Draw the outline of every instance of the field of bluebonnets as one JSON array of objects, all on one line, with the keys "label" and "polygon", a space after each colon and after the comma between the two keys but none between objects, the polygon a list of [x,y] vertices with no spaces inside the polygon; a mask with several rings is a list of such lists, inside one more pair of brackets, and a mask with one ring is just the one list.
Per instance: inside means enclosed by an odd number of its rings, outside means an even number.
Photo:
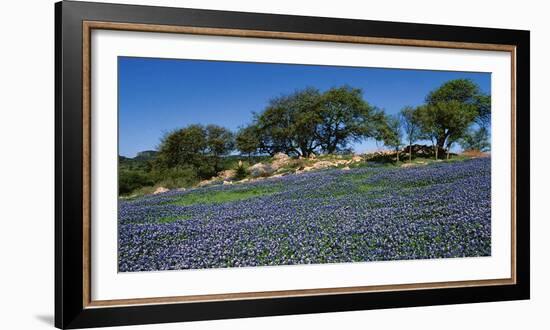
[{"label": "field of bluebonnets", "polygon": [[119,270],[123,272],[228,267],[349,262],[489,256],[491,252],[490,157],[410,168],[365,167],[348,170],[333,169],[274,178],[249,183],[213,186],[147,196],[119,202]]}]

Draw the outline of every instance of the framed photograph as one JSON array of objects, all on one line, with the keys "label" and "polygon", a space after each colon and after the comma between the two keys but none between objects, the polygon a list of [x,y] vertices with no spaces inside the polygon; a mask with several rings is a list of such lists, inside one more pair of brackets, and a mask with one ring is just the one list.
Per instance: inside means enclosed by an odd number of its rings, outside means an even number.
[{"label": "framed photograph", "polygon": [[56,327],[76,328],[479,302],[529,299],[529,31],[278,15],[62,1],[56,4]]}]

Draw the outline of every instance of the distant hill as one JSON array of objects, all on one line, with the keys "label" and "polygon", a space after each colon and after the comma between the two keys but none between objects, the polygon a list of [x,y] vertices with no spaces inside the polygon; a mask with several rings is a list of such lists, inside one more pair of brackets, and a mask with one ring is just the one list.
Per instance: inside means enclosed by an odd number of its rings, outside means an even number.
[{"label": "distant hill", "polygon": [[150,150],[140,152],[133,158],[122,156],[119,155],[119,166],[121,169],[136,170],[146,170],[150,168],[150,162],[154,160],[158,151]]},{"label": "distant hill", "polygon": [[158,152],[153,150],[149,150],[145,151],[142,151],[137,154],[133,159],[136,160],[144,161],[145,160],[150,160],[156,157],[156,156]]}]

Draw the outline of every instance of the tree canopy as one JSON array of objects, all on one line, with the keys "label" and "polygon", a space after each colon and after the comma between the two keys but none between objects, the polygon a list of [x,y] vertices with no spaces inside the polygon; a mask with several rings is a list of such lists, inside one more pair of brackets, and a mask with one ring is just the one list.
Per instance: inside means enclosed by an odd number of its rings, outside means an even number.
[{"label": "tree canopy", "polygon": [[[383,120],[383,113],[371,106],[362,98],[362,90],[345,86],[330,89],[323,93],[314,88],[307,88],[271,100],[263,112],[254,115],[253,123],[241,130],[237,137],[239,141],[237,148],[243,153],[266,153],[272,155],[279,152],[305,157],[317,153],[335,153],[345,151],[351,142],[375,136],[379,122]],[[256,151],[251,150],[256,145]],[[254,140],[251,135],[257,136]]]},{"label": "tree canopy", "polygon": [[479,129],[475,130],[470,129],[463,137],[459,142],[461,146],[464,150],[472,150],[485,152],[490,150],[491,144],[488,130],[484,127],[480,127]]},{"label": "tree canopy", "polygon": [[156,165],[161,168],[191,167],[195,169],[200,177],[206,178],[216,174],[220,169],[219,162],[219,158],[230,153],[234,148],[234,137],[231,131],[223,127],[215,125],[209,125],[205,126],[197,124],[193,124],[165,135],[160,144],[156,161]]},{"label": "tree canopy", "polygon": [[457,79],[446,82],[438,88],[430,92],[426,98],[426,103],[418,108],[418,117],[422,134],[433,142],[437,158],[437,150],[444,149],[449,150],[454,143],[464,136],[469,127],[475,122],[482,126],[486,126],[490,121],[490,96],[481,93],[478,86],[469,79]]},{"label": "tree canopy", "polygon": [[250,132],[255,132],[258,137],[258,151],[261,153],[274,154],[280,152],[295,155],[307,156],[313,152],[317,146],[315,143],[315,130],[316,126],[319,121],[319,113],[320,93],[317,89],[308,88],[295,92],[289,95],[285,95],[272,99],[262,113],[255,114],[253,123],[246,129]]},{"label": "tree canopy", "polygon": [[471,106],[475,109],[476,115],[474,119],[480,126],[486,126],[490,124],[491,114],[491,99],[490,95],[485,94],[480,91],[479,86],[469,79],[454,79],[446,82],[436,89],[429,93],[426,98],[426,103],[429,105],[433,105],[437,103],[444,102],[456,101],[463,105],[467,105]]},{"label": "tree canopy", "polygon": [[235,147],[242,153],[248,155],[249,159],[253,155],[257,153],[260,148],[261,140],[256,126],[251,125],[246,127],[240,128],[236,134],[235,139]]},{"label": "tree canopy", "polygon": [[386,117],[384,126],[380,131],[380,136],[384,144],[389,147],[393,148],[396,152],[396,161],[400,160],[399,159],[399,151],[402,145],[402,138],[403,138],[401,129],[402,123],[400,120],[399,116],[395,115],[391,116],[391,115]]},{"label": "tree canopy", "polygon": [[344,86],[345,87],[333,88],[325,92],[321,97],[321,104],[319,109],[320,121],[317,126],[316,131],[316,137],[323,153],[334,153],[346,149],[351,141],[359,141],[366,138],[374,137],[380,122],[384,120],[383,112],[369,105],[363,98],[361,89]]},{"label": "tree canopy", "polygon": [[[398,151],[405,137],[410,149],[414,141],[428,139],[432,141],[437,156],[439,150],[449,151],[454,142],[459,142],[464,146],[485,148],[491,115],[491,96],[482,93],[477,85],[468,79],[457,79],[446,82],[428,94],[423,105],[416,107],[405,107],[395,116],[386,116],[384,111],[372,106],[364,100],[362,90],[348,86],[334,87],[323,92],[310,87],[271,99],[263,111],[253,114],[252,122],[247,126],[240,128],[235,135],[229,129],[216,125],[205,125],[194,124],[167,134],[161,141],[156,166],[163,168],[188,167],[194,168],[200,177],[207,177],[220,170],[220,159],[236,149],[245,155],[285,153],[289,155],[308,157],[313,154],[324,153],[330,154],[347,152],[352,143],[373,138]],[[474,132],[471,127],[475,122],[479,130]]]}]

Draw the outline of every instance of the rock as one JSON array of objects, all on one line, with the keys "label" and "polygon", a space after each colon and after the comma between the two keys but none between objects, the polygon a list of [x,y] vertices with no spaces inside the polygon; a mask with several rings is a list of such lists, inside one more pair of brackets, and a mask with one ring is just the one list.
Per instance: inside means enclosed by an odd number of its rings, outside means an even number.
[{"label": "rock", "polygon": [[309,159],[316,159],[315,153],[314,155],[313,153],[309,155]]},{"label": "rock", "polygon": [[156,195],[157,194],[168,192],[170,189],[163,187],[159,187],[152,193]]},{"label": "rock", "polygon": [[239,181],[236,182],[238,183],[245,183],[251,180],[248,178],[244,178],[246,179],[243,179]]},{"label": "rock", "polygon": [[272,170],[276,170],[290,163],[292,160],[289,156],[283,153],[277,153],[272,157],[273,161],[272,160],[271,167],[274,169]]},{"label": "rock", "polygon": [[260,177],[265,177],[270,175],[277,170],[273,168],[270,164],[258,163],[248,168],[248,170],[251,176],[255,178]]},{"label": "rock", "polygon": [[[410,150],[412,150],[413,155],[424,156],[433,156],[434,154],[434,147],[432,146],[416,144],[411,145],[413,146],[406,146],[402,149],[403,153],[409,154]],[[441,155],[445,155],[446,151],[445,149],[439,148],[438,154]]]},{"label": "rock", "polygon": [[337,166],[337,164],[329,161],[320,161],[313,164],[313,168],[316,169],[322,169],[330,167]]},{"label": "rock", "polygon": [[351,170],[350,169],[350,167],[348,166],[346,166],[342,168],[342,170],[347,171]]},{"label": "rock", "polygon": [[212,179],[200,181],[197,185],[198,187],[202,187],[215,183],[217,180],[217,178],[210,178]]},{"label": "rock", "polygon": [[234,183],[231,181],[225,181],[224,179],[223,184],[224,185],[230,185]]},{"label": "rock", "polygon": [[218,178],[225,181],[226,180],[234,178],[235,174],[236,174],[236,170],[229,169],[231,170],[225,170],[218,173]]},{"label": "rock", "polygon": [[351,162],[355,163],[357,162],[361,162],[363,160],[361,156],[355,155],[354,155],[351,160]]},{"label": "rock", "polygon": [[275,160],[287,160],[291,158],[287,155],[281,152],[280,152],[278,153],[277,153],[272,157],[274,161]]},{"label": "rock", "polygon": [[183,187],[182,188],[178,188],[177,191],[186,191],[187,189]]},{"label": "rock", "polygon": [[400,166],[403,168],[405,168],[417,166],[413,163],[405,163]]}]

